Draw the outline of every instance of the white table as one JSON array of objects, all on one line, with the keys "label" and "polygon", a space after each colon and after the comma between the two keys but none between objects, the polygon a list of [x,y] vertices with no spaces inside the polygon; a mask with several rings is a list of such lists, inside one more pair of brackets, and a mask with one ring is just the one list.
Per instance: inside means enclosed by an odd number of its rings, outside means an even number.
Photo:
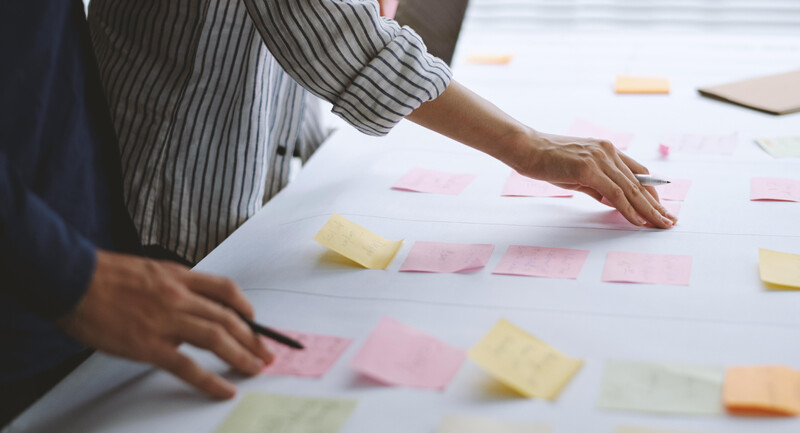
[{"label": "white table", "polygon": [[[611,432],[619,423],[714,432],[798,432],[800,420],[658,415],[598,410],[595,404],[606,358],[726,365],[749,364],[786,364],[800,369],[800,292],[766,292],[757,275],[757,250],[762,247],[800,254],[800,203],[749,202],[749,184],[751,176],[800,177],[800,159],[774,160],[751,142],[755,136],[800,135],[800,114],[776,117],[700,97],[695,90],[699,86],[800,67],[800,38],[783,36],[582,32],[549,32],[517,37],[466,32],[455,61],[456,78],[539,130],[563,133],[576,117],[637,134],[628,152],[657,173],[694,181],[675,229],[664,231],[607,226],[601,222],[608,209],[581,195],[570,199],[499,197],[510,170],[487,156],[404,122],[387,138],[373,139],[341,127],[290,186],[197,266],[199,270],[227,275],[244,287],[261,320],[273,326],[354,338],[354,343],[323,379],[264,376],[244,380],[228,373],[241,390],[236,400],[219,403],[207,399],[167,374],[96,354],[6,430],[10,432],[212,432],[247,390],[351,398],[360,402],[342,433],[369,432],[433,433],[442,414],[461,413],[552,424],[555,432]],[[503,316],[565,353],[585,360],[585,365],[555,402],[525,399],[491,386],[492,380],[469,360],[444,392],[377,386],[358,377],[347,365],[379,319],[386,314],[462,348],[470,348]],[[344,263],[311,239],[334,211],[390,239],[406,239],[397,256],[386,271],[360,270]],[[692,279],[689,287],[602,283],[599,275],[609,250],[693,255]],[[592,251],[578,279],[574,281],[490,275],[509,244],[578,248]],[[487,268],[465,275],[398,273],[398,269],[416,239],[497,245]],[[666,161],[657,159],[656,144],[668,132],[734,133],[740,133],[736,154],[730,157],[674,155]],[[446,196],[394,191],[389,186],[415,166],[479,175],[460,196]],[[669,96],[617,96],[610,89],[617,72],[668,75],[673,89]],[[514,62],[505,67],[467,65],[464,57],[478,51],[515,53]],[[188,349],[204,366],[225,373],[226,367],[211,355]]]}]

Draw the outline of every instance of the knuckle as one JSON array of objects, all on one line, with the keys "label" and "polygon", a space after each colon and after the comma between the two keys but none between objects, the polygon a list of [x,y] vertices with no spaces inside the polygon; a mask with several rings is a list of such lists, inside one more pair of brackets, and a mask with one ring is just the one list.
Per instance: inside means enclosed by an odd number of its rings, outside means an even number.
[{"label": "knuckle", "polygon": [[227,339],[227,332],[220,326],[216,325],[212,325],[207,332],[207,336],[208,344],[212,347],[220,347],[224,345]]},{"label": "knuckle", "polygon": [[623,190],[618,186],[614,186],[611,191],[610,194],[610,198],[616,202],[622,200],[625,196],[625,194]]}]

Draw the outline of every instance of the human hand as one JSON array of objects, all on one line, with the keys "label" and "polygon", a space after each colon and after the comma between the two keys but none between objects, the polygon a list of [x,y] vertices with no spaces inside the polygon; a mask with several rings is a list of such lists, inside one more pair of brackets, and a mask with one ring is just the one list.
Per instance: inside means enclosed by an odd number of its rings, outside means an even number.
[{"label": "human hand", "polygon": [[597,200],[613,206],[632,224],[643,226],[649,223],[656,227],[671,228],[678,219],[674,216],[669,214],[659,201],[657,193],[653,187],[644,187],[635,179],[634,174],[650,174],[646,168],[614,147],[609,141],[590,138],[581,138],[542,133],[530,129],[528,134],[523,134],[522,139],[528,143],[519,143],[516,148],[527,149],[527,156],[518,161],[515,167],[520,174],[547,181],[562,188],[580,191],[589,195]]},{"label": "human hand", "polygon": [[85,295],[75,309],[57,321],[66,333],[88,346],[113,355],[153,364],[164,369],[197,388],[217,398],[231,398],[235,393],[234,385],[221,377],[202,368],[177,349],[183,341],[211,351],[234,368],[246,374],[256,374],[274,358],[262,341],[236,314],[235,309],[252,319],[253,308],[235,284],[227,279],[192,271],[181,265],[98,250],[96,270]]}]

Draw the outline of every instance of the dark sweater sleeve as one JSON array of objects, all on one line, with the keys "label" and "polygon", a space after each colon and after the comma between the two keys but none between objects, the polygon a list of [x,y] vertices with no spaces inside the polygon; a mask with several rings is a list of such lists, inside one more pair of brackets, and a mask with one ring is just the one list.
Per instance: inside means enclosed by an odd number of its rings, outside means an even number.
[{"label": "dark sweater sleeve", "polygon": [[85,292],[94,271],[96,258],[94,245],[72,229],[25,185],[10,166],[6,155],[0,150],[0,280],[0,289],[4,295],[17,299],[34,313],[49,318],[56,318],[70,311],[79,301]]}]

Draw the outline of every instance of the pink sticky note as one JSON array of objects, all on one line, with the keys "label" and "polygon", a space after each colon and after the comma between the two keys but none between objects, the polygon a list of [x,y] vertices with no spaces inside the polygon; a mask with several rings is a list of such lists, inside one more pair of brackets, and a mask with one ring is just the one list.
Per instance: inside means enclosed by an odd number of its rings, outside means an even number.
[{"label": "pink sticky note", "polygon": [[587,121],[582,119],[576,119],[568,131],[566,135],[582,137],[589,137],[608,140],[616,147],[622,150],[627,149],[635,134],[630,133],[614,131]]},{"label": "pink sticky note", "polygon": [[463,190],[475,177],[475,175],[469,174],[455,174],[420,168],[414,168],[391,187],[394,189],[418,192],[446,194],[460,194]]},{"label": "pink sticky note", "polygon": [[639,283],[652,284],[679,285],[689,285],[692,257],[687,255],[672,255],[639,253],[615,251],[608,252],[608,254],[601,281],[610,282]]},{"label": "pink sticky note", "polygon": [[497,274],[572,279],[577,278],[590,251],[571,249],[511,245],[508,249],[492,274]]},{"label": "pink sticky note", "polygon": [[[602,223],[612,225],[627,227],[633,226],[618,210],[614,210],[606,213],[602,219]],[[675,216],[678,216],[681,206],[680,202],[671,201],[673,202],[663,202],[661,203],[669,213]],[[653,227],[653,225],[648,222],[645,227]]]},{"label": "pink sticky note", "polygon": [[394,386],[405,386],[417,388],[444,389],[449,383],[466,359],[466,351],[447,344],[430,335],[388,317],[383,317],[366,341],[351,363],[353,369],[382,383]]},{"label": "pink sticky note", "polygon": [[661,200],[678,201],[684,201],[691,185],[691,180],[681,179],[669,179],[671,183],[654,187],[658,193]]},{"label": "pink sticky note", "polygon": [[264,374],[308,377],[322,377],[345,351],[351,342],[349,339],[333,336],[305,333],[287,330],[280,330],[280,332],[302,343],[304,350],[296,350],[280,344],[276,344],[266,340],[275,357],[273,363],[265,367],[262,371]]},{"label": "pink sticky note", "polygon": [[751,178],[751,190],[750,199],[754,201],[758,200],[773,201],[789,201],[800,202],[800,180],[780,178]]},{"label": "pink sticky note", "polygon": [[529,178],[520,174],[515,171],[512,171],[502,192],[502,196],[517,196],[540,197],[573,197],[572,191],[555,186],[548,182]]},{"label": "pink sticky note", "polygon": [[400,272],[426,272],[451,273],[469,271],[484,267],[488,261],[494,249],[494,245],[488,244],[466,244],[418,241],[414,244],[405,261],[400,268]]},{"label": "pink sticky note", "polygon": [[670,146],[663,144],[659,144],[658,149],[660,155],[664,158],[668,157],[670,153],[671,149]]},{"label": "pink sticky note", "polygon": [[733,155],[738,141],[738,136],[735,132],[731,134],[719,135],[687,134],[669,134],[662,139],[661,144],[670,147],[672,152],[696,154],[719,155]]}]

